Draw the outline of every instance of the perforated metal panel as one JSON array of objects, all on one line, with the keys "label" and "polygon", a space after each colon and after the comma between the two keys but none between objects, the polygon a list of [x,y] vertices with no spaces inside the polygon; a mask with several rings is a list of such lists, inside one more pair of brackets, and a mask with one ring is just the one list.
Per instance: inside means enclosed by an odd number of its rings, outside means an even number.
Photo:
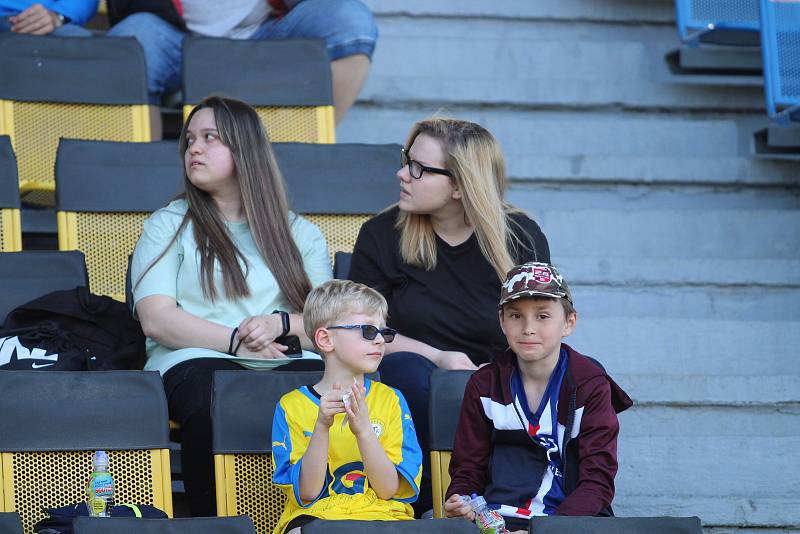
[{"label": "perforated metal panel", "polygon": [[[25,534],[33,534],[33,524],[46,517],[41,508],[63,506],[84,501],[87,480],[91,472],[92,451],[65,451],[53,452],[2,453],[3,467],[3,481],[7,491],[5,509],[19,511]],[[115,482],[115,499],[117,503],[151,504],[171,514],[171,503],[164,503],[164,488],[162,472],[164,465],[162,458],[166,450],[109,451],[110,470]],[[10,485],[14,491],[8,491]]]},{"label": "perforated metal panel", "polygon": [[144,118],[147,114],[146,106],[129,106],[19,102],[13,102],[11,133],[18,164],[20,184],[30,185],[38,189],[37,184],[52,190],[54,182],[54,168],[57,145],[60,137],[70,138],[117,141],[145,141],[150,139],[149,126]]},{"label": "perforated metal panel", "polygon": [[758,23],[759,17],[758,0],[691,0],[691,6],[692,12],[691,19],[702,22],[749,23]]},{"label": "perforated metal panel", "polygon": [[6,252],[22,251],[21,238],[20,213],[18,209],[0,209],[0,251]]},{"label": "perforated metal panel", "polygon": [[[224,515],[233,516],[243,514],[247,515],[252,519],[259,534],[271,534],[285,508],[286,498],[283,492],[272,483],[273,464],[270,454],[236,454],[232,455],[223,455],[224,475],[217,471],[217,492],[224,492],[227,509]],[[219,483],[222,478],[225,483]],[[220,509],[220,515],[224,514]]]},{"label": "perforated metal panel", "polygon": [[[794,6],[794,21],[797,26],[794,30],[782,31],[777,32],[777,42],[778,64],[780,79],[780,92],[783,99],[795,104],[800,103],[800,6]],[[776,7],[776,17],[781,20],[781,7]]]},{"label": "perforated metal panel", "polygon": [[[61,249],[76,249],[85,253],[90,286],[94,294],[106,295],[124,302],[125,298],[125,276],[129,255],[133,253],[135,245],[141,233],[144,221],[150,214],[146,212],[114,213],[83,212],[74,214],[74,223],[73,236],[75,241],[69,246],[62,246]],[[58,232],[62,232],[61,223]]]},{"label": "perforated metal panel", "polygon": [[334,256],[337,251],[348,252],[352,252],[360,229],[363,223],[369,219],[372,215],[324,214],[304,214],[303,216],[318,226],[324,234],[328,244],[329,252],[332,264]]}]

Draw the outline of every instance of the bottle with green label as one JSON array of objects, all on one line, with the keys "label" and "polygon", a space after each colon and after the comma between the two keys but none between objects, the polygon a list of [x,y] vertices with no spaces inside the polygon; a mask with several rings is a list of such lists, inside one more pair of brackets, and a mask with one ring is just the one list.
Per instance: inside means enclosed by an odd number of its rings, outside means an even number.
[{"label": "bottle with green label", "polygon": [[101,450],[94,453],[92,465],[92,472],[87,487],[87,506],[90,517],[110,517],[112,508],[114,504],[114,482],[112,477],[108,470],[109,466],[108,454]]}]

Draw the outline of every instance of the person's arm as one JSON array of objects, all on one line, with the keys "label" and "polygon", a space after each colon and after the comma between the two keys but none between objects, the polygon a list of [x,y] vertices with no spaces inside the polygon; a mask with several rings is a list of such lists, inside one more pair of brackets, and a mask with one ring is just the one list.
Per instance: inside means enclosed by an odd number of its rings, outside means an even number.
[{"label": "person's arm", "polygon": [[71,23],[82,26],[84,25],[96,15],[98,8],[99,0],[59,0],[56,2],[46,2],[48,8],[63,15],[70,20]]},{"label": "person's arm", "polygon": [[[449,466],[451,482],[446,492],[446,498],[450,499],[453,495],[469,495],[473,493],[482,494],[486,486],[489,462],[492,449],[492,423],[484,412],[480,396],[481,384],[487,384],[493,379],[487,368],[474,374],[467,383],[455,436],[453,452]],[[452,506],[450,511],[457,512]],[[484,389],[489,390],[488,385]]]},{"label": "person's arm", "polygon": [[328,468],[329,432],[334,416],[345,411],[344,404],[342,400],[342,391],[338,384],[334,384],[333,388],[321,397],[318,417],[308,446],[302,459],[299,481],[299,495],[303,503],[310,503],[317,499],[323,490],[325,485]]},{"label": "person's arm", "polygon": [[443,351],[422,342],[401,334],[397,334],[391,343],[386,344],[385,354],[388,356],[393,353],[400,352],[414,352],[423,356],[439,367],[444,369],[453,370],[474,370],[478,368],[465,353],[454,351]]},{"label": "person's arm", "polygon": [[369,484],[380,499],[387,500],[393,497],[397,492],[400,484],[399,475],[394,464],[388,457],[374,431],[370,420],[363,387],[357,384],[352,384],[350,390],[352,396],[350,402],[345,407],[349,426],[355,436]]},{"label": "person's arm", "polygon": [[[579,441],[579,455],[578,481],[576,487],[556,509],[555,514],[560,515],[593,516],[612,503],[614,492],[614,479],[618,468],[617,455],[617,441],[619,430],[618,419],[611,401],[610,385],[605,377],[598,377],[581,387],[594,387],[586,400],[580,424]],[[561,452],[565,458],[567,453]]]}]

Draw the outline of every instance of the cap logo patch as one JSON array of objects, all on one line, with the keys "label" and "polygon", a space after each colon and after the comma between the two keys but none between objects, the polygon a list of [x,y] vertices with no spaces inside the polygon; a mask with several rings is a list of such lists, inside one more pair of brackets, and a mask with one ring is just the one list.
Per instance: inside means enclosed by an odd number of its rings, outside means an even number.
[{"label": "cap logo patch", "polygon": [[534,268],[533,275],[533,279],[537,282],[544,284],[549,284],[552,278],[549,269],[539,268]]}]

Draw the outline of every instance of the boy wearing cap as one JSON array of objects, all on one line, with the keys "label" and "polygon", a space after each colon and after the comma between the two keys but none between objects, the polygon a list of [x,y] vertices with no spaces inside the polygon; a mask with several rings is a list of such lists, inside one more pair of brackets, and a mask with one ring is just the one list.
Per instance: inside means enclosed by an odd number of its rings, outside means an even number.
[{"label": "boy wearing cap", "polygon": [[446,495],[445,512],[448,517],[472,516],[470,508],[459,501],[461,495],[479,494],[505,517],[509,530],[526,529],[531,517],[546,515],[609,515],[617,466],[616,450],[619,427],[616,415],[632,405],[631,399],[605,372],[597,362],[580,354],[561,341],[575,329],[577,317],[568,285],[554,267],[543,263],[526,263],[510,270],[502,286],[499,310],[501,327],[510,347],[492,363],[474,372],[466,387],[449,470],[451,482]]}]

